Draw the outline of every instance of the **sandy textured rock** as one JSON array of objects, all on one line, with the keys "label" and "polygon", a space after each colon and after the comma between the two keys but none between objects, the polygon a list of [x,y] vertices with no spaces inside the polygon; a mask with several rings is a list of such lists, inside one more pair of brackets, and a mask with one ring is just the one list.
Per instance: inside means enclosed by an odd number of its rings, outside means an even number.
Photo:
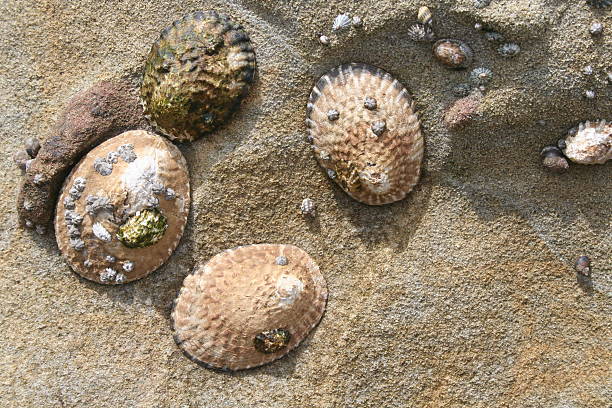
[{"label": "sandy textured rock", "polygon": [[[0,404],[4,407],[318,407],[608,407],[610,399],[612,252],[610,180],[612,165],[576,166],[561,176],[542,168],[539,153],[582,120],[607,117],[612,110],[612,91],[605,73],[612,58],[612,29],[595,38],[587,31],[595,19],[612,28],[612,16],[581,1],[500,0],[483,9],[474,9],[472,0],[443,0],[430,4],[438,36],[463,39],[475,50],[474,66],[490,67],[495,75],[483,99],[478,119],[452,133],[441,122],[442,111],[455,99],[450,90],[470,74],[442,68],[431,56],[431,45],[409,42],[405,34],[424,2],[413,0],[281,2],[277,0],[207,1],[12,1],[1,2],[0,47],[4,68],[0,76],[2,173],[0,209],[0,316]],[[245,27],[257,51],[258,75],[240,109],[223,130],[181,147],[192,173],[193,209],[181,243],[167,264],[145,279],[119,287],[105,287],[76,278],[62,259],[52,235],[41,237],[18,229],[15,205],[20,171],[9,158],[27,137],[47,134],[71,95],[99,80],[141,75],[146,55],[161,29],[187,12],[214,5]],[[169,309],[183,280],[195,264],[227,248],[259,242],[290,243],[307,250],[325,274],[330,295],[325,317],[300,347],[272,365],[232,375],[205,370],[184,358],[172,339]],[[384,68],[411,90],[420,113],[426,146],[422,180],[406,199],[385,207],[369,207],[354,201],[321,172],[306,141],[305,105],[315,80],[332,68],[348,61],[359,61]],[[496,29],[523,51],[507,60],[473,26],[478,22]],[[331,33],[332,19],[345,12],[362,17],[364,26]],[[573,262],[583,254],[592,259],[592,281],[577,281]],[[309,221],[299,214],[298,204],[307,196],[317,203],[317,218]],[[331,37],[331,45],[323,46],[317,40],[322,33]],[[586,88],[597,92],[594,100],[583,98]],[[593,66],[593,76],[581,73],[586,65]]]}]

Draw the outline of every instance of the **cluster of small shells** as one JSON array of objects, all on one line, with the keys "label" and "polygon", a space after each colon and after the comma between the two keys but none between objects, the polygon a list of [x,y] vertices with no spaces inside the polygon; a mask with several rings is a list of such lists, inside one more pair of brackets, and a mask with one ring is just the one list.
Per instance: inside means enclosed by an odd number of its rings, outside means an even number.
[{"label": "cluster of small shells", "polygon": [[[332,28],[332,33],[335,34],[346,30],[352,27],[359,28],[363,27],[363,20],[358,16],[351,16],[347,13],[343,13],[336,16],[333,21]],[[319,37],[319,42],[323,45],[330,45],[332,41],[329,35],[321,34]]]}]

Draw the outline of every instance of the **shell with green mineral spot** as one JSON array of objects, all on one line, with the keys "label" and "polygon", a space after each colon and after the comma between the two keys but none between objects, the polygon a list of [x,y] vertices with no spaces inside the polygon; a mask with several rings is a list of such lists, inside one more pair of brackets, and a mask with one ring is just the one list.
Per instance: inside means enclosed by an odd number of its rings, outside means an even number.
[{"label": "shell with green mineral spot", "polygon": [[118,229],[117,237],[123,244],[129,248],[143,248],[154,244],[161,239],[168,226],[166,218],[156,209],[145,209],[131,217],[123,224]]},{"label": "shell with green mineral spot", "polygon": [[240,26],[231,22],[227,16],[211,11],[190,13],[162,31],[160,37],[153,45],[147,59],[141,92],[141,98],[146,114],[159,130],[172,140],[183,141],[192,141],[213,130],[227,120],[247,91],[253,79],[256,65],[255,55],[248,36]]}]

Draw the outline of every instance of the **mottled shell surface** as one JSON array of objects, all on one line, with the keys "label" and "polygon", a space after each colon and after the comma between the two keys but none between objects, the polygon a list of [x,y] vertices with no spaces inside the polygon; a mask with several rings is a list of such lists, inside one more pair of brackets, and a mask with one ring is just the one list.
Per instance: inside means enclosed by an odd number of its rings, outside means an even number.
[{"label": "mottled shell surface", "polygon": [[605,164],[608,160],[612,159],[612,122],[608,122],[603,120],[591,122],[589,121],[580,124],[576,134],[565,139],[565,147],[563,151],[567,158],[576,163],[583,164]]},{"label": "mottled shell surface", "polygon": [[147,59],[141,92],[141,99],[145,112],[158,129],[172,140],[191,141],[216,128],[228,119],[246,93],[253,79],[256,66],[255,55],[248,36],[239,25],[232,23],[227,16],[212,11],[192,13],[176,21],[169,27],[163,30],[160,37],[153,45]]},{"label": "mottled shell surface", "polygon": [[352,63],[337,67],[319,79],[311,93],[307,109],[307,123],[316,158],[331,178],[343,188],[354,199],[369,205],[382,205],[401,200],[413,189],[419,179],[424,147],[419,120],[414,110],[414,103],[405,87],[384,70],[364,64]]},{"label": "mottled shell surface", "polygon": [[461,69],[466,68],[472,64],[474,55],[471,47],[464,42],[459,40],[449,39],[442,39],[433,44],[433,53],[436,59],[446,66],[453,69]]},{"label": "mottled shell surface", "polygon": [[208,367],[229,370],[247,369],[265,364],[280,358],[298,345],[319,322],[324,312],[327,299],[327,289],[325,280],[312,258],[300,248],[290,245],[257,244],[230,249],[215,256],[205,264],[198,265],[192,274],[187,276],[176,300],[172,314],[175,341],[189,358]]},{"label": "mottled shell surface", "polygon": [[125,132],[103,143],[89,152],[75,167],[64,183],[56,209],[55,228],[57,243],[62,253],[74,271],[85,278],[99,283],[110,284],[126,283],[144,277],[162,265],[170,256],[178,244],[186,224],[190,203],[189,175],[185,160],[178,148],[164,138],[142,130]]}]

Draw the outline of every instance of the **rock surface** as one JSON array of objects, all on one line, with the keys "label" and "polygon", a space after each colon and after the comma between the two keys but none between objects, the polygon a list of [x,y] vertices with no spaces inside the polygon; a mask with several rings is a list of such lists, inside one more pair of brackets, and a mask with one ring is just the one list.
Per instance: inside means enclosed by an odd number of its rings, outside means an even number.
[{"label": "rock surface", "polygon": [[[172,1],[17,0],[0,3],[0,51],[4,66],[0,78],[0,128],[3,153],[0,210],[0,334],[0,405],[4,407],[374,407],[607,407],[610,402],[612,254],[610,165],[573,167],[561,176],[541,167],[539,152],[580,121],[608,116],[612,109],[612,89],[606,75],[612,55],[612,29],[592,38],[588,29],[594,20],[612,28],[610,10],[589,7],[585,1],[499,0],[479,10],[472,0],[439,0],[432,9],[437,36],[464,39],[475,51],[475,65],[491,68],[496,75],[484,96],[478,118],[460,130],[448,131],[441,122],[444,108],[453,101],[452,87],[467,80],[468,72],[450,72],[431,58],[430,45],[408,41],[407,32],[423,2],[412,0],[280,2],[276,0]],[[51,233],[43,237],[17,227],[16,198],[21,172],[9,158],[27,137],[47,134],[72,95],[100,80],[140,76],[146,56],[160,28],[191,11],[213,7],[228,14],[249,32],[258,57],[258,77],[240,109],[227,125],[199,141],[181,146],[192,175],[193,209],[181,244],[165,266],[143,280],[120,287],[106,287],[78,278],[63,261]],[[260,242],[295,244],[314,257],[329,285],[329,304],[320,325],[295,351],[271,365],[235,374],[224,374],[201,368],[184,357],[171,339],[170,304],[195,261],[205,261],[225,248]],[[321,172],[306,141],[305,104],[314,82],[332,67],[351,61],[369,63],[389,71],[411,91],[421,114],[426,149],[422,180],[405,200],[383,207],[369,207],[352,200]],[[520,43],[521,54],[505,60],[474,26],[479,22],[502,33],[508,42]],[[331,33],[334,17],[344,12],[361,17],[364,26]],[[592,259],[592,279],[577,279],[572,265],[581,254]],[[308,220],[299,215],[299,204],[306,196],[317,202],[317,218]],[[321,33],[331,37],[327,47],[318,42]],[[584,99],[585,89],[595,90],[596,99]],[[582,74],[587,65],[593,66],[593,75]]]}]

